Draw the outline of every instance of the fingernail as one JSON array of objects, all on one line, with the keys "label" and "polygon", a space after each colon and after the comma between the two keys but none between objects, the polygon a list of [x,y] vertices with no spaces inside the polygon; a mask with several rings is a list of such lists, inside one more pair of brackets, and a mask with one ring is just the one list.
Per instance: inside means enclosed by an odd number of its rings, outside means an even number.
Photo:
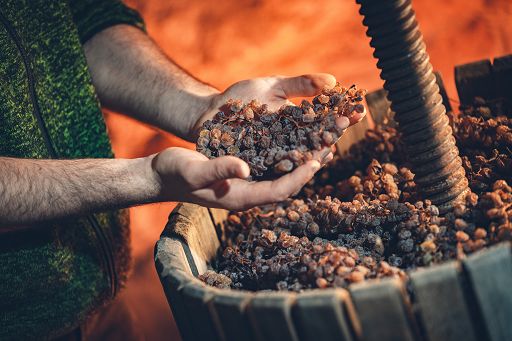
[{"label": "fingernail", "polygon": [[240,165],[239,170],[239,177],[241,178],[245,178],[250,177],[250,169],[247,163],[244,162],[244,163]]},{"label": "fingernail", "polygon": [[321,168],[321,164],[318,161],[314,160],[312,162],[312,168],[314,172],[316,172]]},{"label": "fingernail", "polygon": [[326,149],[326,150],[322,152],[321,157],[320,163],[323,165],[324,164],[330,161],[331,161],[332,157],[332,155],[331,157],[332,151],[330,149]]},{"label": "fingernail", "polygon": [[337,121],[337,124],[339,128],[344,129],[348,128],[350,124],[350,120],[346,117],[345,116],[341,116]]}]

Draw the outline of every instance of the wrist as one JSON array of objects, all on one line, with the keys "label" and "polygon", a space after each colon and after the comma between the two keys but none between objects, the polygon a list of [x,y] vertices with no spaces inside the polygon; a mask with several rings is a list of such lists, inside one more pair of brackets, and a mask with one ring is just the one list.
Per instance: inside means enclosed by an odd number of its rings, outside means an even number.
[{"label": "wrist", "polygon": [[202,83],[202,87],[191,90],[187,89],[183,90],[177,95],[175,91],[170,90],[168,94],[164,94],[161,98],[160,107],[160,112],[164,113],[167,123],[167,130],[184,139],[194,142],[197,136],[197,129],[200,125],[201,119],[211,110],[212,104],[219,93],[219,91],[214,88]]},{"label": "wrist", "polygon": [[135,187],[139,189],[141,195],[137,200],[136,204],[145,203],[150,203],[162,201],[162,183],[160,178],[153,166],[154,159],[157,154],[154,154],[149,156],[131,160],[133,162],[132,169],[132,180],[135,184]]},{"label": "wrist", "polygon": [[218,110],[219,106],[218,101],[220,92],[215,93],[211,95],[204,99],[203,107],[202,110],[196,112],[196,114],[192,119],[191,125],[189,128],[189,140],[195,143],[197,139],[202,126],[205,121],[212,118]]},{"label": "wrist", "polygon": [[187,129],[187,139],[192,142],[196,142],[200,129],[204,121],[211,118],[215,113],[217,102],[220,92],[216,90],[208,96],[205,96],[198,101],[198,105],[197,109],[191,112],[190,118],[189,125]]}]

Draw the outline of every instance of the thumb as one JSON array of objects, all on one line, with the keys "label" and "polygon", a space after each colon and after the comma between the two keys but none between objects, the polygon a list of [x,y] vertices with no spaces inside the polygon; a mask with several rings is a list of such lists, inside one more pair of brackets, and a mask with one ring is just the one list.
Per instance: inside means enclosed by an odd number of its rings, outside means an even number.
[{"label": "thumb", "polygon": [[332,75],[325,73],[317,73],[311,74],[293,77],[281,77],[278,82],[285,94],[286,98],[301,97],[308,97],[317,95],[324,87],[331,88],[336,85],[336,78]]},{"label": "thumb", "polygon": [[231,156],[226,156],[200,162],[198,166],[200,168],[198,173],[194,174],[194,185],[198,188],[202,188],[218,181],[233,178],[239,178],[244,179],[250,176],[250,169],[246,162],[238,158]]}]

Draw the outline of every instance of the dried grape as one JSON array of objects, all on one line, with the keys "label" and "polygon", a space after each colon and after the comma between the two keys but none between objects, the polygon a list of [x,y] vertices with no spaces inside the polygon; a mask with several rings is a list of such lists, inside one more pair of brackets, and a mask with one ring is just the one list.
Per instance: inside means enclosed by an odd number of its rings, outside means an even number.
[{"label": "dried grape", "polygon": [[[403,156],[399,133],[394,129],[383,125],[367,132],[365,138],[318,173],[296,198],[275,204],[257,207],[243,212],[229,212],[221,242],[222,253],[212,265],[220,277],[215,277],[209,273],[201,277],[205,282],[218,287],[251,290],[282,290],[299,291],[314,288],[343,287],[372,278],[407,276],[407,271],[452,259],[458,259],[492,244],[512,239],[512,157],[510,138],[511,119],[481,99],[476,99],[474,106],[464,108],[459,115],[451,115],[452,126],[472,190],[467,196],[465,204],[460,204],[442,218],[438,208],[429,201],[420,201],[412,172]],[[303,155],[301,150],[279,151],[266,153],[264,165],[278,165],[286,170]],[[328,99],[320,96],[302,106],[311,108],[328,103],[340,103],[339,94],[333,94]],[[310,112],[288,109],[293,119],[304,119]],[[269,120],[269,130],[281,132],[286,125]],[[302,128],[294,132],[296,139],[309,139],[307,129]],[[211,123],[210,131],[216,128],[215,123]],[[319,144],[325,140],[322,133]]]},{"label": "dried grape", "polygon": [[365,90],[357,89],[354,85],[347,89],[338,84],[333,88],[324,90],[310,102],[304,100],[299,106],[285,105],[276,112],[269,111],[266,105],[262,105],[255,101],[245,104],[238,100],[229,100],[224,107],[226,111],[221,111],[211,120],[206,121],[203,125],[196,145],[198,151],[210,158],[226,155],[238,156],[248,163],[253,177],[260,178],[270,178],[289,172],[312,158],[312,152],[332,145],[336,142],[343,132],[335,123],[336,118],[343,115],[349,117],[355,114],[364,112],[364,107],[361,103]]}]

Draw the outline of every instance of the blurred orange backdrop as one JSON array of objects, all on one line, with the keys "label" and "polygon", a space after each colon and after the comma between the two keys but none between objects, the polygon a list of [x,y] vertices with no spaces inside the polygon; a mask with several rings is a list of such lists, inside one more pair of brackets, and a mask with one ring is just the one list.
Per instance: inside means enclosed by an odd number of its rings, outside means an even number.
[{"label": "blurred orange backdrop", "polygon": [[[344,84],[355,83],[370,90],[378,88],[382,85],[357,6],[353,0],[219,0],[215,1],[195,0],[127,0],[127,4],[140,11],[146,22],[149,34],[173,60],[200,79],[221,89],[241,79],[277,74],[292,75],[314,72],[330,72]],[[512,53],[512,2],[508,0],[414,0],[413,4],[434,68],[442,73],[450,98],[457,98],[453,77],[453,65]],[[179,339],[152,261],[153,247],[166,222],[167,217],[174,205],[170,203],[131,208],[132,230],[132,246],[135,260],[133,276],[121,298],[133,307],[147,340]],[[193,147],[193,145],[118,114],[105,113],[109,131],[117,157],[128,158],[148,155],[169,146]]]}]

